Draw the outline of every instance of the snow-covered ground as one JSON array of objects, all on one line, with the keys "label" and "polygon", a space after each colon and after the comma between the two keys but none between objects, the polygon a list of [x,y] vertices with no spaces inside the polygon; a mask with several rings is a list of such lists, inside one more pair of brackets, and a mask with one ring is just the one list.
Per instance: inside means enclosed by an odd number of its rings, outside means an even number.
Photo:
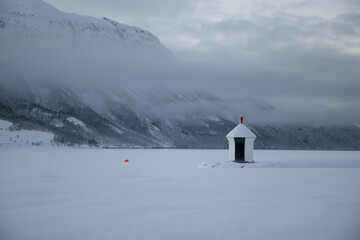
[{"label": "snow-covered ground", "polygon": [[[41,147],[23,148],[8,148],[3,146],[0,150],[0,239],[37,239],[127,239],[182,239],[277,239],[360,239],[360,152],[352,151],[255,151],[256,168],[242,168],[226,162],[227,150],[133,150],[111,149],[86,149]],[[203,168],[205,163],[217,167]]]},{"label": "snow-covered ground", "polygon": [[53,133],[31,130],[18,130],[13,127],[13,123],[8,121],[2,120],[0,118],[0,147],[7,146],[34,146],[53,145],[54,135]]}]

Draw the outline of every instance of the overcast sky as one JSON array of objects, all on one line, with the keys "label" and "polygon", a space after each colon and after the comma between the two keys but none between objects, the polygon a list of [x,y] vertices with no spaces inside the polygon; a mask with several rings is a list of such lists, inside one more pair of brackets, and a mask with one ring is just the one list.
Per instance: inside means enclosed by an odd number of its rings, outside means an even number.
[{"label": "overcast sky", "polygon": [[274,1],[258,0],[107,0],[45,0],[50,4],[63,11],[98,17],[108,17],[122,23],[141,27],[157,35],[162,43],[171,50],[179,61],[193,66],[201,79],[209,76],[206,86],[224,95],[254,96],[264,99],[277,106],[289,110],[306,112],[310,115],[328,118],[334,115],[360,124],[360,0],[320,0],[316,1],[296,0],[280,0]]}]

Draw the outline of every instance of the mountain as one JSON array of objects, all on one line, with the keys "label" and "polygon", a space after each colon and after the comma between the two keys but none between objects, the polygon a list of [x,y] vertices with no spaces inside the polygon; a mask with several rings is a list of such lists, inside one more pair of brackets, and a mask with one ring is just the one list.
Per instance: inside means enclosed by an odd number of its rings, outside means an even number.
[{"label": "mountain", "polygon": [[224,147],[226,143],[225,138],[221,137],[223,133],[231,129],[234,124],[229,118],[233,118],[222,113],[227,104],[225,101],[207,93],[201,92],[192,93],[142,85],[138,87],[127,87],[120,90],[103,92],[102,90],[87,89],[85,90],[60,88],[52,85],[29,88],[19,96],[18,91],[14,94],[10,91],[0,91],[0,118],[14,122],[17,128],[34,129],[53,132],[56,136],[55,140],[62,143],[93,144],[104,146],[137,147],[208,147],[215,148]]},{"label": "mountain", "polygon": [[258,137],[255,143],[255,148],[348,149],[358,149],[360,145],[360,129],[356,126],[316,126],[309,124],[273,123],[265,121],[280,111],[276,107],[263,100],[255,98],[223,98],[182,83],[182,75],[173,70],[176,62],[171,53],[154,34],[140,28],[133,27],[105,18],[100,19],[61,12],[41,0],[14,1],[2,0],[0,4],[0,44],[3,48],[0,52],[0,118],[14,123],[13,129],[23,129],[44,131],[54,133],[56,142],[66,144],[86,144],[104,147],[167,147],[190,148],[227,148],[226,134],[237,124],[239,112],[245,114],[248,125]]},{"label": "mountain", "polygon": [[[111,48],[118,46],[123,48],[136,47],[161,49],[165,52],[170,53],[160,42],[158,38],[150,32],[137,27],[132,27],[107,18],[98,19],[93,17],[67,13],[62,12],[41,0],[28,0],[24,1],[18,0],[2,0],[0,4],[0,13],[1,43],[8,45],[14,45],[14,42],[20,44],[25,41],[29,41],[35,45],[41,44],[41,48],[47,51],[51,48],[57,47],[64,48],[72,46],[71,51],[75,47],[85,49],[97,45],[103,47],[109,43]],[[11,39],[11,42],[7,41]]]},{"label": "mountain", "polygon": [[[0,118],[14,122],[14,129],[40,130],[54,133],[56,142],[67,144],[86,144],[104,147],[123,147],[127,148],[142,147],[211,148],[227,148],[227,141],[225,136],[236,124],[236,116],[227,114],[231,112],[238,112],[231,108],[229,102],[206,93],[193,93],[154,88],[144,89],[143,87],[126,89],[117,92],[85,91],[59,89],[53,86],[42,86],[42,95],[37,91],[21,97],[5,91],[0,91]],[[353,126],[316,126],[300,124],[271,124],[249,123],[248,125],[258,137],[255,143],[255,148],[268,149],[358,149],[360,136],[360,128]],[[271,105],[258,99],[247,99],[241,104],[237,103],[238,107],[243,110],[250,104],[252,109],[257,109],[258,113],[266,116],[266,112],[277,111]],[[270,109],[264,110],[264,106],[271,106]]]}]

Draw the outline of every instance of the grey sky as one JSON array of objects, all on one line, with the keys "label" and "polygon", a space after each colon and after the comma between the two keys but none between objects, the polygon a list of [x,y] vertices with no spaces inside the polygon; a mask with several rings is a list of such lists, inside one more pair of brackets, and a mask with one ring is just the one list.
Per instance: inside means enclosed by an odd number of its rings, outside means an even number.
[{"label": "grey sky", "polygon": [[177,59],[190,66],[197,63],[193,70],[192,77],[196,76],[207,81],[198,81],[198,85],[223,94],[260,97],[277,106],[290,111],[301,111],[316,116],[328,116],[330,111],[343,116],[351,121],[360,123],[360,35],[360,0],[319,0],[315,1],[293,0],[279,0],[275,1],[257,0],[154,0],[150,1],[142,0],[45,0],[49,3],[63,11],[98,17],[106,16],[119,22],[141,27],[150,31],[159,37],[162,43],[172,51]]},{"label": "grey sky", "polygon": [[[275,1],[257,0],[243,0],[241,1],[231,0],[154,0],[150,1],[146,0],[46,0],[47,2],[64,11],[99,17],[106,16],[120,22],[142,27],[149,30],[158,36],[166,46],[173,50],[182,49],[197,50],[206,50],[202,43],[209,41],[214,41],[226,45],[232,42],[230,39],[224,39],[221,31],[214,32],[214,29],[208,29],[208,26],[230,23],[247,20],[255,23],[260,22],[262,18],[267,18],[274,19],[279,18],[308,17],[317,17],[326,20],[332,19],[339,15],[351,12],[360,13],[360,2],[356,0],[343,0],[345,1],[331,0],[305,1],[303,0],[279,0]],[[208,39],[208,34],[204,35],[206,32],[215,34],[214,39]],[[225,29],[236,31],[231,24]],[[278,23],[281,24],[281,19],[277,19]]]}]

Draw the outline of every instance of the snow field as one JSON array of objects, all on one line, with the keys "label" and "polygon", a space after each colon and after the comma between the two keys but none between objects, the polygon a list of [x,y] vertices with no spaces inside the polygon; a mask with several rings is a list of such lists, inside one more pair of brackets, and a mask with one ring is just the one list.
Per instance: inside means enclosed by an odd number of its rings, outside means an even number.
[{"label": "snow field", "polygon": [[8,145],[17,146],[27,146],[34,145],[38,146],[47,145],[53,144],[54,135],[55,134],[46,132],[31,130],[11,130],[12,124],[11,122],[3,120],[0,120],[0,146],[4,145],[5,146],[10,146]]},{"label": "snow field", "polygon": [[90,132],[90,131],[83,122],[79,120],[76,118],[72,117],[68,117],[67,120],[68,121],[74,124],[75,125],[79,126],[85,130],[85,131]]},{"label": "snow field", "polygon": [[[221,163],[227,156],[226,150],[131,150],[109,149],[33,148],[0,148],[0,239],[187,239],[359,239],[360,233],[360,152],[300,151],[255,151],[255,160],[262,164],[273,162],[273,168],[244,168],[230,167],[203,169],[198,167],[202,162]],[[125,163],[124,159],[129,159],[129,163]],[[304,160],[304,164],[297,163]]]}]

